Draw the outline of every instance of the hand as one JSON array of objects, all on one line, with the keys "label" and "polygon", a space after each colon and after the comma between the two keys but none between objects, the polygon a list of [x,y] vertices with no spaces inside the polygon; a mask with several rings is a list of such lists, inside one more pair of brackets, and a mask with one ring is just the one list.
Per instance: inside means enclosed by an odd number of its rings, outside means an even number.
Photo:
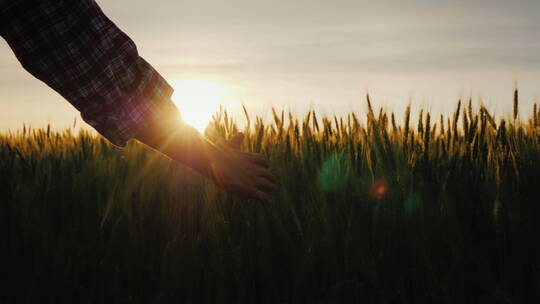
[{"label": "hand", "polygon": [[205,176],[214,180],[216,184],[225,190],[237,195],[256,199],[266,203],[270,203],[270,197],[268,193],[277,189],[275,177],[269,172],[269,161],[262,155],[255,153],[242,152],[238,150],[243,140],[243,134],[239,133],[227,142],[223,141],[213,144],[192,127],[180,121],[178,111],[173,105],[162,113],[163,117],[152,121],[137,131],[134,137],[140,141],[173,159],[186,165]]},{"label": "hand", "polygon": [[237,133],[233,138],[228,141],[220,141],[215,144],[217,148],[212,154],[210,158],[211,175],[216,184],[227,191],[244,197],[253,198],[268,204],[271,200],[269,193],[277,189],[276,178],[271,174],[269,169],[270,163],[263,155],[255,153],[244,152],[238,151],[245,136],[241,133]]}]

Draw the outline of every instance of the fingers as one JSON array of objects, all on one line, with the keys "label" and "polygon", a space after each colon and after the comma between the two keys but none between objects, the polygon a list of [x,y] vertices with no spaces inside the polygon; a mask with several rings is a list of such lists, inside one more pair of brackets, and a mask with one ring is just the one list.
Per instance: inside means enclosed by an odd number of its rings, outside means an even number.
[{"label": "fingers", "polygon": [[265,179],[274,184],[277,184],[278,182],[277,178],[267,169],[263,169],[265,170],[259,170],[257,173],[258,176]]},{"label": "fingers", "polygon": [[[227,141],[221,139],[216,142],[217,145],[226,148],[231,148],[235,150],[239,150],[244,139],[244,134],[238,131],[232,138]],[[270,164],[269,160],[263,155],[258,153],[245,152],[241,153],[252,162],[265,168],[269,168]]]},{"label": "fingers", "polygon": [[265,178],[260,178],[256,181],[255,185],[265,192],[273,192],[279,189],[275,182],[273,182]]},{"label": "fingers", "polygon": [[256,190],[254,190],[253,194],[253,198],[256,199],[265,204],[270,204],[271,202],[271,197],[266,193],[262,191]]},{"label": "fingers", "polygon": [[238,195],[255,199],[263,203],[268,204],[272,201],[269,193],[278,190],[277,180],[269,170],[270,164],[269,160],[261,154],[248,152],[240,152],[239,149],[244,138],[243,133],[238,133],[228,141],[220,140],[216,142],[216,146],[222,149],[223,153],[216,159],[215,164],[217,173],[213,174],[214,179],[219,186],[230,192]]},{"label": "fingers", "polygon": [[247,152],[246,154],[245,152],[246,157],[252,162],[264,168],[268,168],[270,167],[270,163],[268,159],[264,156],[261,154],[255,153],[251,153]]},{"label": "fingers", "polygon": [[254,182],[256,189],[254,190],[256,194],[256,199],[264,203],[270,204],[271,198],[269,194],[270,192],[274,192],[278,190],[277,181],[275,177],[267,170],[260,170],[257,175],[258,175]]},{"label": "fingers", "polygon": [[[276,191],[278,187],[277,185],[278,181],[276,177],[271,173],[268,167],[254,166],[256,167],[252,167],[252,171],[255,176],[254,182],[256,186],[260,187],[262,191],[263,190],[267,192],[271,192]],[[265,158],[264,161],[268,162]],[[269,167],[269,162],[268,165]]]}]

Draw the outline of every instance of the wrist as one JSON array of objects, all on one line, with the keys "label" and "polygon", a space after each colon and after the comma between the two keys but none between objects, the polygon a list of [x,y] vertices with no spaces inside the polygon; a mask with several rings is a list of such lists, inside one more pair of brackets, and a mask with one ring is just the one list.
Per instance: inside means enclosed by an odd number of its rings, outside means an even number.
[{"label": "wrist", "polygon": [[215,180],[214,173],[212,167],[219,154],[219,149],[214,144],[204,137],[199,135],[197,139],[197,143],[194,144],[192,149],[190,149],[190,153],[187,154],[185,158],[180,160],[182,162],[190,167],[204,176],[213,180]]},{"label": "wrist", "polygon": [[200,134],[198,130],[187,124],[181,121],[178,111],[164,111],[159,119],[154,120],[148,124],[141,127],[136,134],[135,138],[166,155],[171,158],[184,164],[203,175],[214,180],[216,179],[212,171],[212,165],[219,157],[223,151],[217,146]]}]

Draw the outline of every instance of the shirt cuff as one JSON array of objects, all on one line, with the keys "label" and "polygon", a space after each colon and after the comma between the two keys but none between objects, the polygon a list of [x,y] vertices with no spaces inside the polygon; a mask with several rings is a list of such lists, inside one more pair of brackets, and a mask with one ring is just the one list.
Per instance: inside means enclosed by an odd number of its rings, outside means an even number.
[{"label": "shirt cuff", "polygon": [[82,112],[81,116],[84,121],[93,127],[102,135],[115,145],[120,147],[124,147],[129,139],[133,138],[136,132],[141,128],[153,121],[158,119],[163,115],[163,111],[167,111],[176,108],[171,99],[173,89],[159,73],[148,63],[143,58],[139,57],[137,64],[137,68],[140,72],[142,77],[141,82],[144,85],[139,85],[137,89],[122,100],[117,100],[115,104],[104,112],[91,115]]}]

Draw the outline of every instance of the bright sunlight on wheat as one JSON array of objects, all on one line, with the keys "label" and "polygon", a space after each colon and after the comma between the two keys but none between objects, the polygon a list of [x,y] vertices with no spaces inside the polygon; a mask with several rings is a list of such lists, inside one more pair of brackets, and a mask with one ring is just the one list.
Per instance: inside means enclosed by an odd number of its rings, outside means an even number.
[{"label": "bright sunlight on wheat", "polygon": [[231,92],[231,88],[224,84],[201,79],[190,78],[173,82],[173,86],[175,91],[172,97],[173,101],[179,108],[181,112],[183,120],[203,132],[206,127],[212,118],[212,115],[218,111],[220,106],[225,103],[225,99]]}]

